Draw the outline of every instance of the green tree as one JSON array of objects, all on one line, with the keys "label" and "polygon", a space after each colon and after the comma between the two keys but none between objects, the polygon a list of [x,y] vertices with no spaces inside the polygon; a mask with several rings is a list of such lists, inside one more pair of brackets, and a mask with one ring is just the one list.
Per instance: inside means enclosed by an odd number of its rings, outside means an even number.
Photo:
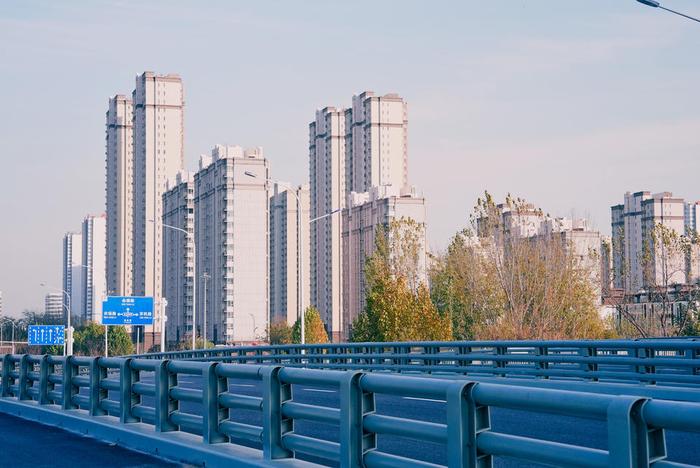
[{"label": "green tree", "polygon": [[[88,356],[97,356],[104,355],[105,337],[105,326],[95,323],[89,322],[74,332],[74,354]],[[110,356],[120,356],[134,353],[134,347],[130,337],[124,326],[109,326],[107,338],[108,340],[108,350]]]},{"label": "green tree", "polygon": [[421,281],[420,245],[424,227],[412,220],[401,219],[392,221],[388,226],[376,229],[374,253],[367,258],[365,266],[365,309],[353,323],[351,340],[356,342],[369,341],[401,341],[448,340],[452,338],[452,328],[449,316],[443,316],[432,303],[428,289]]},{"label": "green tree", "polygon": [[[179,351],[186,350],[191,350],[192,346],[191,337],[188,339],[183,339],[173,346],[170,346],[171,350],[175,350]],[[196,349],[210,349],[216,346],[213,342],[207,340],[205,344],[204,338],[198,337],[195,342]]]},{"label": "green tree", "polygon": [[271,324],[268,329],[268,340],[269,344],[274,345],[290,344],[293,343],[292,332],[292,327],[289,326],[286,321],[282,321],[275,323]]},{"label": "green tree", "polygon": [[[305,327],[305,344],[328,343],[329,339],[324,325],[320,317],[319,311],[315,307],[311,306],[304,311]],[[293,343],[301,343],[301,330],[300,321],[298,318],[292,329],[292,339]]]}]

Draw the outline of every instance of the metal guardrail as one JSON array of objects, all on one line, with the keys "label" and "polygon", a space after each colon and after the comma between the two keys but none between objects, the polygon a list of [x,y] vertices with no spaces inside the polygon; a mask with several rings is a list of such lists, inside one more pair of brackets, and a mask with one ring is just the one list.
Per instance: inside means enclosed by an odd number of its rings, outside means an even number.
[{"label": "metal guardrail", "polygon": [[[633,396],[606,395],[389,374],[332,371],[292,368],[275,365],[249,365],[184,361],[123,358],[4,355],[2,359],[2,399],[33,400],[35,405],[59,405],[64,410],[77,410],[92,416],[111,415],[122,424],[141,422],[153,425],[155,432],[183,431],[201,435],[201,444],[224,444],[236,439],[261,444],[265,460],[283,460],[303,454],[343,467],[427,467],[436,465],[383,452],[377,448],[377,436],[391,435],[441,444],[446,450],[448,467],[491,467],[494,455],[560,466],[681,468],[689,466],[667,460],[665,430],[700,432],[700,404],[658,400]],[[495,407],[561,415],[605,421],[608,435],[608,450],[602,450],[498,432],[491,429],[490,410]],[[443,424],[381,414],[375,407],[375,396],[383,394],[445,401],[447,421]],[[294,385],[335,387],[339,393],[339,407],[316,406],[295,401],[292,390]],[[338,442],[301,435],[295,431],[295,422],[302,420],[328,424],[335,428]],[[260,381],[262,397],[237,394],[230,390],[230,379]],[[259,412],[262,425],[241,424],[230,417],[240,410]],[[178,383],[182,376],[199,379],[202,388],[189,388]],[[183,411],[180,402],[195,402],[201,410],[194,413]]]},{"label": "metal guardrail", "polygon": [[148,359],[170,359],[257,364],[268,364],[321,369],[461,374],[469,376],[530,377],[546,379],[576,379],[596,382],[601,381],[688,386],[700,386],[700,341],[693,339],[656,339],[650,340],[548,341],[497,341],[367,343],[261,346],[246,346],[147,354],[133,357]]}]

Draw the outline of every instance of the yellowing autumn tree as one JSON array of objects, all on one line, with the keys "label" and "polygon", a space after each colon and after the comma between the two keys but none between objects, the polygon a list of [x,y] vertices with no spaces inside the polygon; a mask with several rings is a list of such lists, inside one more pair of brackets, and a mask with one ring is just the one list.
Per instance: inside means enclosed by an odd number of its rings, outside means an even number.
[{"label": "yellowing autumn tree", "polygon": [[365,311],[353,322],[351,340],[356,342],[371,341],[391,342],[396,341],[419,341],[452,340],[452,335],[450,318],[440,314],[431,301],[429,290],[421,280],[420,244],[424,227],[411,219],[392,220],[389,225],[378,229],[375,238],[375,251],[367,258],[365,267],[366,301]]}]

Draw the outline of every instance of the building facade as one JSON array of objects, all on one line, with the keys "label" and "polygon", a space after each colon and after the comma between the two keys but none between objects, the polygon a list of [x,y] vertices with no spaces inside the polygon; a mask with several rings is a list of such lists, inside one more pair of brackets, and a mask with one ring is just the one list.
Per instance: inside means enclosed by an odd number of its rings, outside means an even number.
[{"label": "building facade", "polygon": [[106,214],[95,216],[87,215],[82,224],[82,292],[81,317],[83,321],[102,323],[102,303],[106,298],[108,294],[106,283]]},{"label": "building facade", "polygon": [[367,91],[352,97],[352,108],[345,110],[345,154],[346,194],[353,192],[367,192],[373,187],[391,185],[400,190],[408,185],[407,120],[407,105],[403,99],[395,93],[377,97],[372,91]]},{"label": "building facade", "polygon": [[[166,340],[170,343],[176,343],[183,340],[192,333],[192,309],[194,302],[194,211],[194,175],[182,170],[168,186],[168,190],[163,195],[163,215],[162,219],[163,229],[163,297],[167,299],[166,317]],[[171,226],[177,229],[166,227]]]},{"label": "building facade", "polygon": [[115,295],[130,295],[132,287],[132,266],[133,194],[134,167],[133,150],[133,110],[132,101],[123,95],[117,95],[109,99],[109,106],[106,115],[106,202],[107,224],[107,287]]},{"label": "building facade", "polygon": [[342,244],[343,248],[343,304],[341,340],[349,340],[353,321],[365,310],[366,286],[364,268],[366,259],[374,253],[376,233],[380,227],[388,227],[393,220],[412,220],[419,231],[418,242],[413,268],[417,274],[414,278],[408,278],[410,287],[417,288],[419,284],[427,284],[426,263],[427,242],[426,237],[426,210],[425,199],[416,195],[415,192],[402,193],[393,186],[372,187],[369,192],[359,193],[351,193],[348,197],[347,208],[343,210]]},{"label": "building facade", "polygon": [[[63,255],[62,284],[63,290],[69,294],[70,298],[70,304],[64,304],[68,307],[70,307],[72,316],[82,317],[83,303],[83,278],[85,271],[83,260],[83,246],[82,229],[81,232],[72,232],[66,233],[63,239]],[[63,302],[68,300],[63,296]]]},{"label": "building facade", "polygon": [[684,283],[686,279],[686,259],[684,255],[663,255],[654,244],[653,235],[656,225],[662,225],[669,230],[682,236],[686,231],[686,205],[683,199],[675,197],[669,192],[653,194],[647,191],[633,192],[624,195],[624,203],[611,207],[612,244],[613,252],[614,286],[624,290],[626,294],[635,294],[645,287],[672,284]]},{"label": "building facade", "polygon": [[[194,196],[197,287],[196,295],[197,328],[204,327],[199,317],[206,318],[206,336],[208,340],[224,344],[259,341],[264,337],[268,322],[268,304],[269,194],[268,187],[269,167],[261,148],[243,150],[240,146],[217,146],[212,151],[211,158],[204,156],[200,159],[200,169],[194,176],[195,191]],[[206,288],[203,280],[207,274]]]},{"label": "building facade", "polygon": [[158,341],[161,328],[162,261],[162,230],[157,227],[157,221],[162,218],[162,196],[166,189],[167,181],[174,179],[184,166],[184,98],[181,78],[176,75],[156,75],[150,71],[136,77],[136,86],[132,96],[133,106],[133,151],[134,157],[132,241],[133,245],[133,271],[132,294],[139,296],[153,296],[155,301],[154,325],[144,328],[146,347]]},{"label": "building facade", "polygon": [[55,320],[61,320],[64,316],[64,306],[63,302],[64,295],[60,292],[51,292],[45,295],[45,302],[44,313],[48,319]]},{"label": "building facade", "polygon": [[346,327],[343,323],[342,286],[343,262],[342,245],[342,220],[340,216],[323,216],[346,207],[347,196],[354,192],[366,192],[377,186],[391,186],[400,191],[408,186],[407,125],[407,105],[401,97],[395,94],[378,96],[370,90],[352,97],[352,106],[346,109],[330,107],[317,111],[315,120],[310,124],[309,152],[310,156],[310,215],[312,219],[321,218],[311,224],[311,304],[317,307],[332,340],[337,341]]},{"label": "building facade", "polygon": [[[306,310],[310,300],[310,278],[309,269],[310,265],[309,212],[309,188],[305,185],[292,189],[289,185],[274,184],[270,201],[270,250],[269,254],[270,264],[270,307],[269,314],[271,323],[285,322],[292,326],[297,319],[299,310]],[[298,199],[301,203],[300,217],[298,220]]]},{"label": "building facade", "polygon": [[344,207],[346,195],[345,146],[345,110],[328,107],[316,112],[316,120],[310,124],[310,159],[309,163],[310,175],[310,218],[317,220],[311,223],[310,236],[311,245],[310,254],[311,305],[317,307],[328,332],[334,342],[339,337],[342,329],[341,318],[342,297],[341,293],[342,257],[341,231],[342,221],[340,213],[330,214]]}]

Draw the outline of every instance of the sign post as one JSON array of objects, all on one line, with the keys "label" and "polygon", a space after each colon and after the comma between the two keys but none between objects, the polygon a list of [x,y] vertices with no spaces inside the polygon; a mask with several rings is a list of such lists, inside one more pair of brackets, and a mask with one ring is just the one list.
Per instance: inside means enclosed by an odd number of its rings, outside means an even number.
[{"label": "sign post", "polygon": [[[132,325],[136,326],[153,324],[154,301],[153,297],[139,296],[110,296],[103,302],[102,313],[102,324],[105,325],[105,352],[107,352],[107,327],[110,325]],[[139,341],[137,336],[137,347]],[[139,328],[136,329],[138,334]]]}]

